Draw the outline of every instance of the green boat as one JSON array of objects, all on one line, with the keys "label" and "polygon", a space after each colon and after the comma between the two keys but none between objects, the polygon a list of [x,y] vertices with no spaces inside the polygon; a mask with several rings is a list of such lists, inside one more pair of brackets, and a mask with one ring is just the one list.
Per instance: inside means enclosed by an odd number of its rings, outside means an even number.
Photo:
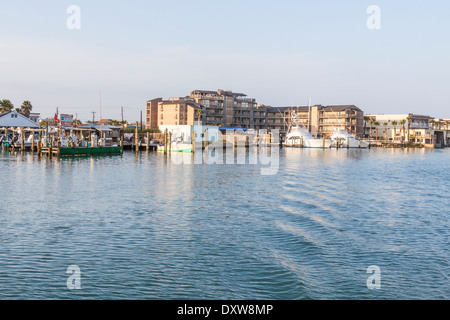
[{"label": "green boat", "polygon": [[62,157],[86,156],[107,155],[115,155],[122,154],[124,148],[120,147],[76,147],[74,148],[59,148],[59,156]]}]

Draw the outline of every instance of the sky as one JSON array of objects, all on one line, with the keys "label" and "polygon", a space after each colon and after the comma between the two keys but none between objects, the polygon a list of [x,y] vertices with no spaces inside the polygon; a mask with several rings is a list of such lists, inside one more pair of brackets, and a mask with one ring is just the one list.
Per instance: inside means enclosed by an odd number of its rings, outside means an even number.
[{"label": "sky", "polygon": [[[350,104],[358,106],[367,114],[408,113],[422,114],[450,119],[450,1],[358,0],[277,1],[255,0],[202,1],[76,0],[0,1],[0,99],[10,99],[18,108],[25,99],[31,101],[35,112],[40,112],[43,117],[53,117],[57,106],[61,113],[77,114],[79,119],[90,120],[93,111],[105,118],[120,119],[123,106],[125,120],[136,121],[150,98],[187,96],[194,89],[211,90],[223,89],[244,93],[263,104],[275,106],[306,105],[310,97],[313,104],[331,105]],[[366,21],[372,16],[366,11],[371,4],[380,7],[381,29],[370,30]],[[66,20],[73,21],[66,9],[73,4],[80,8],[80,29],[68,29]]]}]

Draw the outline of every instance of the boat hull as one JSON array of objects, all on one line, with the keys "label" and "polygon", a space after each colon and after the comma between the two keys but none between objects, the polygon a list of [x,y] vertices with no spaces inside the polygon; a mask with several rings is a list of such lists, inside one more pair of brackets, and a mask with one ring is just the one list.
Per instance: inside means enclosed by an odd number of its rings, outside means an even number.
[{"label": "boat hull", "polygon": [[[169,145],[167,150],[168,152],[187,153],[192,153],[192,144],[172,144],[170,145]],[[158,146],[157,151],[160,152],[164,152],[164,146]]]},{"label": "boat hull", "polygon": [[[348,145],[347,141],[341,143],[339,147],[345,149],[345,148],[360,149],[364,149],[369,148],[370,145],[369,142],[365,141],[351,140]],[[336,142],[335,142],[333,144],[336,148]]]},{"label": "boat hull", "polygon": [[321,149],[325,148],[326,149],[330,148],[332,144],[332,140],[326,140],[324,141],[320,139],[306,139],[302,141],[298,140],[300,141],[289,141],[292,143],[285,143],[284,146],[287,147],[293,147],[308,148]]},{"label": "boat hull", "polygon": [[74,148],[59,148],[59,156],[62,157],[68,157],[85,156],[108,155],[117,155],[122,153],[123,151],[122,147],[89,147],[85,148],[81,147],[78,147]]}]

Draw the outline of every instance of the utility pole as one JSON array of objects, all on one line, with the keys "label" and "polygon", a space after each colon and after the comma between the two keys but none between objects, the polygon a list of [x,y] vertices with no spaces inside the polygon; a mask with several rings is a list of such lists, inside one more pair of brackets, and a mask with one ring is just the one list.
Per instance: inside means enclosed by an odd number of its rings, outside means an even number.
[{"label": "utility pole", "polygon": [[124,115],[123,117],[124,112],[124,108],[122,106],[121,109],[121,116],[122,124],[124,120]]},{"label": "utility pole", "polygon": [[90,112],[94,115],[93,116],[92,124],[95,124],[95,116],[96,112]]},{"label": "utility pole", "polygon": [[141,132],[143,132],[143,115],[141,110],[140,113],[140,120],[141,128]]}]

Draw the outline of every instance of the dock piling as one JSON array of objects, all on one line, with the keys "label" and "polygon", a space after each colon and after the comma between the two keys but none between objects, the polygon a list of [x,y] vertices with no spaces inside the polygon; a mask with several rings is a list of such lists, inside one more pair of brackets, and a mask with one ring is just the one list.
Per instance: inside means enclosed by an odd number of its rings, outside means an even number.
[{"label": "dock piling", "polygon": [[135,146],[136,152],[139,152],[139,141],[138,126],[138,122],[136,122],[135,137]]}]

